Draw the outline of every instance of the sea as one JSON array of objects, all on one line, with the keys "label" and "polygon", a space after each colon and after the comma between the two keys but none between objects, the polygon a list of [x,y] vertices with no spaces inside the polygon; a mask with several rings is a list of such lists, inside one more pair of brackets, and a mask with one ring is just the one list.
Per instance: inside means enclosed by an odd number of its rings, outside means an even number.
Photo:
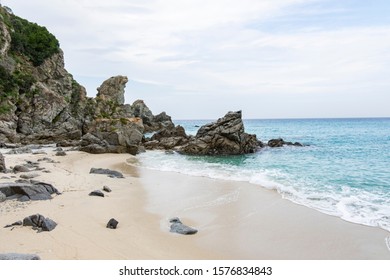
[{"label": "sea", "polygon": [[[351,222],[380,228],[390,231],[390,118],[353,118],[349,119],[252,119],[244,120],[245,132],[257,135],[258,139],[264,142],[274,138],[282,138],[286,141],[303,143],[305,147],[287,146],[276,148],[265,147],[253,154],[234,156],[187,156],[176,153],[168,154],[163,151],[148,151],[137,156],[139,166],[150,169],[182,173],[192,176],[199,176],[225,180],[249,182],[259,187],[276,190],[280,196],[293,202]],[[183,126],[188,134],[195,135],[199,127],[214,120],[175,120],[174,124]]]}]

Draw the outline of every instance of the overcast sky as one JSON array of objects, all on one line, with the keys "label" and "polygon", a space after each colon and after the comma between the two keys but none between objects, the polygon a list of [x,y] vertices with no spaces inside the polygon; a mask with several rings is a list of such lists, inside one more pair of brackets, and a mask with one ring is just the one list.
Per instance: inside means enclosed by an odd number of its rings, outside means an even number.
[{"label": "overcast sky", "polygon": [[243,118],[302,118],[325,117],[390,117],[390,1],[386,0],[151,0],[6,0],[1,0],[2,4],[10,7],[17,15],[44,26],[58,38],[65,53],[66,68],[78,82],[86,87],[89,96],[95,96],[97,87],[107,78],[117,75],[126,75],[129,79],[126,89],[126,102],[131,103],[137,99],[143,99],[155,115],[164,110],[175,119],[215,119],[232,110],[243,110]]}]

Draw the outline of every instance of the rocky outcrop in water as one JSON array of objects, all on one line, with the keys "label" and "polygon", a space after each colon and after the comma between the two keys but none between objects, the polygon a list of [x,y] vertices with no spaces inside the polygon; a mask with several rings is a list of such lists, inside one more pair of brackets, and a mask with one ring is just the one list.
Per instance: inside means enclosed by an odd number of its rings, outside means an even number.
[{"label": "rocky outcrop in water", "polygon": [[236,112],[228,112],[224,117],[219,119],[215,122],[201,126],[195,137],[189,141],[189,143],[180,148],[179,152],[190,155],[235,155],[253,153],[258,149],[259,145],[256,135],[244,133],[244,125],[242,121],[242,114],[240,110]]},{"label": "rocky outcrop in water", "polygon": [[303,147],[304,145],[298,142],[291,142],[285,141],[281,138],[276,138],[278,139],[272,139],[268,141],[267,145],[272,148],[278,147],[282,147],[286,145],[289,146],[294,146]]},{"label": "rocky outcrop in water", "polygon": [[147,149],[158,149],[169,150],[179,146],[182,146],[188,143],[190,138],[186,133],[182,126],[178,125],[173,127],[165,128],[157,132],[149,139],[145,139],[144,147]]}]

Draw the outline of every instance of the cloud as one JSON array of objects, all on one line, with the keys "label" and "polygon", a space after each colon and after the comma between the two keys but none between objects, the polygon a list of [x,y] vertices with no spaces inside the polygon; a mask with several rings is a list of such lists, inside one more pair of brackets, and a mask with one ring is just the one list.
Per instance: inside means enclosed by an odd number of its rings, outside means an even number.
[{"label": "cloud", "polygon": [[[321,101],[326,95],[330,98],[348,94],[359,94],[362,100],[376,92],[380,95],[378,99],[383,100],[383,92],[389,88],[390,60],[388,50],[390,46],[390,23],[376,20],[376,24],[363,25],[358,21],[366,16],[355,12],[354,8],[336,1],[306,0],[212,0],[137,0],[127,1],[113,0],[109,1],[95,0],[43,0],[29,1],[15,0],[2,2],[12,7],[17,14],[46,26],[59,38],[65,53],[67,69],[76,77],[85,78],[92,94],[102,80],[113,75],[122,74],[129,76],[130,80],[138,81],[138,89],[141,84],[148,85],[141,90],[146,95],[145,88],[152,90],[150,95],[156,96],[159,89],[166,94],[168,102],[184,103],[190,94],[195,101],[197,96],[212,95],[212,99],[240,100],[243,104],[249,99],[261,100],[265,97],[282,96],[286,102],[291,102],[288,97],[304,96],[308,100],[317,95]],[[184,96],[184,100],[180,102],[180,95]],[[98,84],[92,85],[94,78]]]}]

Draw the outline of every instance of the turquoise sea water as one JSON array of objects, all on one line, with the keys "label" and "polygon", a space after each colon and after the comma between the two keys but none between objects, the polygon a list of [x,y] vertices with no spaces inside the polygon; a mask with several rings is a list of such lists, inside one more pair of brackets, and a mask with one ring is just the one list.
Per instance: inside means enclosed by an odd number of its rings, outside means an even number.
[{"label": "turquoise sea water", "polygon": [[[144,167],[158,170],[178,172],[190,175],[229,180],[246,181],[263,187],[277,190],[284,198],[331,215],[338,216],[348,221],[382,228],[390,231],[390,118],[375,118],[371,119],[297,119],[275,120],[244,120],[246,132],[256,134],[259,140],[265,142],[270,139],[282,137],[285,141],[300,142],[307,146],[300,147],[264,148],[254,154],[239,156],[222,156],[218,157],[196,156],[185,156],[174,153],[170,155],[160,151],[150,151],[139,155],[139,164]],[[190,120],[192,121],[174,121],[184,127],[187,133],[195,135],[198,127],[211,121]]]}]

